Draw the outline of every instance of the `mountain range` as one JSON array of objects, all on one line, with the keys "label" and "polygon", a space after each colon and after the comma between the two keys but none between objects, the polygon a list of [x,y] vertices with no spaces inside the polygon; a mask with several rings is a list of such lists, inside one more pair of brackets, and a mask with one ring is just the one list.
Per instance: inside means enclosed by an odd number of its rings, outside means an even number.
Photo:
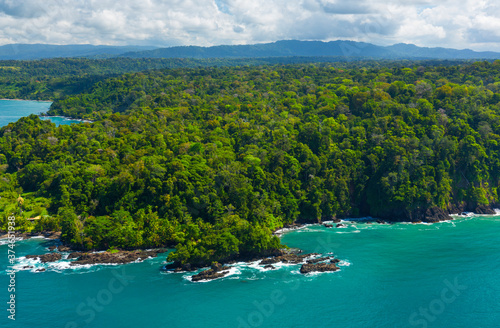
[{"label": "mountain range", "polygon": [[328,42],[313,41],[284,40],[270,43],[246,45],[226,45],[206,47],[194,46],[180,46],[164,48],[137,46],[110,46],[76,45],[16,44],[0,46],[0,60],[14,59],[19,60],[37,59],[59,57],[76,57],[99,58],[125,57],[134,58],[246,58],[311,56],[318,57],[338,57],[366,59],[494,59],[500,59],[500,52],[477,52],[469,49],[461,50],[437,47],[431,48],[402,43],[389,46],[380,46],[369,43],[337,40]]},{"label": "mountain range", "polygon": [[64,57],[85,57],[104,58],[115,57],[122,54],[137,51],[145,51],[155,49],[157,47],[145,46],[126,46],[84,45],[61,45],[39,44],[7,44],[9,45],[0,46],[0,60],[27,60]]}]

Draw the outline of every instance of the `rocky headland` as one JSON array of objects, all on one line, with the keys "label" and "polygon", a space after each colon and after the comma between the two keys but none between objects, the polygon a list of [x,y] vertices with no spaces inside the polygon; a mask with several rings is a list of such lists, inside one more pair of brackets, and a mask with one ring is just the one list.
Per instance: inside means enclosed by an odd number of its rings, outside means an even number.
[{"label": "rocky headland", "polygon": [[[68,255],[67,259],[71,260],[76,259],[69,264],[73,266],[91,264],[124,264],[146,259],[152,257],[158,256],[158,254],[166,252],[166,249],[157,249],[153,250],[145,250],[123,251],[103,252],[93,253],[73,252]],[[60,252],[54,252],[48,253],[41,255],[27,255],[26,258],[31,259],[39,259],[43,263],[60,261],[63,258],[61,252],[65,252],[71,250],[65,246],[59,246],[58,249]]]}]

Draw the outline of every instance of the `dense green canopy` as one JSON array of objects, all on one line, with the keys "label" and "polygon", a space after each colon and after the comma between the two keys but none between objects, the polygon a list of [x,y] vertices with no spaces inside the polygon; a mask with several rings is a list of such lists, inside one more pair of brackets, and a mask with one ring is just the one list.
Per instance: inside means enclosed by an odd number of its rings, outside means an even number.
[{"label": "dense green canopy", "polygon": [[[448,211],[456,208],[473,209],[498,203],[498,188],[500,184],[500,62],[478,62],[453,66],[347,65],[334,64],[170,69],[128,74],[98,82],[85,93],[66,97],[53,104],[50,113],[92,119],[94,123],[55,127],[52,123],[30,116],[0,129],[0,158],[2,199],[17,198],[21,190],[25,199],[25,215],[46,214],[50,217],[37,222],[37,229],[62,227],[64,241],[83,249],[131,248],[178,245],[170,259],[200,265],[241,255],[259,254],[281,246],[271,231],[295,220],[314,222],[335,217],[368,215],[396,220],[420,220],[427,209],[438,208]],[[3,227],[9,211],[17,210],[15,201],[2,212]]]}]

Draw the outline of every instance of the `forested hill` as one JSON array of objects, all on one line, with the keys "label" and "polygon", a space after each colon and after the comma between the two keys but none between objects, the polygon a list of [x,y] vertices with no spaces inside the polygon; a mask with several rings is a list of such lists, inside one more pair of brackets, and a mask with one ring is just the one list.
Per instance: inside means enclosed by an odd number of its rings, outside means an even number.
[{"label": "forested hill", "polygon": [[289,58],[232,59],[217,58],[213,59],[175,58],[147,58],[143,59],[129,58],[97,59],[75,58],[59,58],[21,61],[17,60],[8,60],[0,61],[0,98],[13,99],[48,100],[54,100],[64,96],[85,92],[97,82],[121,74],[155,69],[189,67],[231,66],[246,65],[255,65],[271,63],[295,63],[317,61],[333,60],[333,58],[316,58],[312,57],[298,58],[293,57]]},{"label": "forested hill", "polygon": [[[236,66],[322,62],[346,62],[347,58],[341,57],[271,57],[267,58],[212,58],[208,59],[190,58],[126,58],[98,59],[76,58],[54,58],[50,59],[21,61],[17,60],[0,60],[0,98],[13,99],[46,100],[55,100],[61,97],[88,91],[94,84],[105,79],[123,74],[155,69],[174,68]],[[448,61],[441,64],[451,65],[453,62]]]},{"label": "forested hill", "polygon": [[327,42],[315,41],[284,40],[271,43],[244,45],[224,45],[207,47],[193,46],[181,46],[125,53],[119,56],[137,58],[232,58],[236,57],[243,58],[274,57],[299,56],[313,56],[342,57],[348,59],[370,58],[375,59],[460,59],[500,59],[500,53],[492,52],[478,52],[466,49],[461,50],[437,47],[436,48],[420,47],[410,44],[398,44],[390,46],[380,46],[369,43],[341,40]]},{"label": "forested hill", "polygon": [[[261,254],[279,247],[279,240],[270,231],[293,221],[316,222],[337,217],[368,215],[389,220],[430,221],[446,217],[448,211],[484,211],[499,203],[500,167],[500,61],[451,66],[369,67],[334,64],[177,69],[128,74],[99,82],[88,92],[55,102],[50,113],[94,119],[96,123],[57,127],[32,115],[0,129],[1,201],[14,205],[20,192],[24,196],[24,216],[50,215],[37,222],[37,229],[61,227],[64,241],[81,249],[133,248],[177,244],[177,250],[169,256],[172,260],[200,265],[244,255]],[[16,209],[13,205],[5,207],[2,218],[5,229],[7,214]]]},{"label": "forested hill", "polygon": [[154,46],[122,46],[68,45],[33,44],[12,44],[0,46],[0,60],[24,60],[77,57],[84,58],[113,58],[120,57],[143,58],[250,58],[277,57],[342,57],[350,60],[363,58],[380,59],[446,59],[450,60],[461,59],[500,59],[500,53],[492,52],[478,52],[466,49],[461,50],[437,47],[433,48],[416,46],[411,44],[398,44],[390,46],[380,46],[369,43],[341,40],[326,42],[314,41],[283,40],[270,43],[243,45],[221,45],[208,47],[192,46],[177,46],[166,48],[161,48]]}]

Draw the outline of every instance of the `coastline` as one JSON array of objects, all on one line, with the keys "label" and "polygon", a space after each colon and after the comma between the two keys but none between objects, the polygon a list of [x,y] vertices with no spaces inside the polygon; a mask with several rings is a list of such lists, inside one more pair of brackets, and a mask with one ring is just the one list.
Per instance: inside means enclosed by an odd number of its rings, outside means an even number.
[{"label": "coastline", "polygon": [[43,119],[44,118],[61,118],[65,120],[71,121],[75,121],[83,123],[93,123],[94,121],[87,120],[83,119],[73,118],[64,116],[54,115],[42,115],[47,113],[42,113],[38,115],[38,116]]},{"label": "coastline", "polygon": [[[486,214],[470,212],[454,213],[448,214],[450,215],[450,219],[433,222],[413,221],[387,221],[368,216],[364,217],[347,218],[327,220],[315,223],[295,223],[276,229],[271,233],[279,237],[288,232],[302,229],[311,226],[324,226],[328,228],[334,223],[341,224],[348,222],[353,222],[371,224],[392,224],[396,223],[419,224],[431,224],[445,222],[456,219],[470,217],[486,217],[490,216],[495,217],[500,216],[500,208],[491,208],[496,213],[492,214]],[[45,231],[41,232],[33,232],[29,233],[23,232],[15,232],[16,238],[21,238],[26,239],[43,237],[47,239],[51,239],[55,240],[60,239],[61,231]],[[8,238],[8,233],[6,232],[0,231],[0,240]],[[100,251],[92,251],[95,252],[102,252]],[[132,250],[138,250],[138,248]]]},{"label": "coastline", "polygon": [[42,102],[49,102],[51,103],[55,101],[51,100],[38,100],[22,99],[12,99],[2,98],[4,99],[0,99],[0,100],[15,101],[25,101]]},{"label": "coastline", "polygon": [[[208,276],[207,280],[223,277],[220,273],[228,269],[227,265],[231,266],[243,262],[249,264],[259,262],[266,269],[275,269],[272,264],[286,263],[305,264],[321,264],[318,269],[323,268],[327,261],[334,260],[330,253],[327,260],[322,254],[303,254],[302,249],[292,248],[285,248],[265,251],[261,254],[242,256],[237,255],[220,262],[221,267],[215,268],[209,265],[200,265],[182,264],[173,262],[167,263],[162,267],[162,271],[183,273],[201,270],[202,276]],[[135,262],[140,257],[153,257],[150,251],[157,250],[157,256],[171,247],[161,249],[142,249],[120,250],[115,253],[101,250],[85,251],[75,250],[62,244],[60,240],[61,232],[45,231],[32,233],[15,233],[16,238],[28,239],[39,238],[49,239],[60,246],[48,250],[53,251],[57,248],[58,252],[64,251],[71,252],[70,258],[78,258],[74,265],[81,264],[126,264]],[[385,225],[397,223],[406,224],[417,224],[432,225],[436,223],[442,223],[457,219],[476,217],[500,217],[500,208],[494,208],[495,214],[479,214],[470,212],[455,214],[451,214],[451,219],[434,222],[416,222],[406,221],[388,222],[371,217],[351,218],[339,220],[325,221],[321,223],[295,224],[277,230],[272,233],[280,238],[286,233],[313,226],[323,226],[328,229],[336,229],[345,228],[347,223],[355,223]],[[8,238],[8,233],[0,232],[0,240]],[[312,261],[316,257],[321,259],[321,263]],[[54,254],[53,253],[41,254],[46,257]],[[333,264],[330,271],[337,271]],[[148,256],[144,256],[144,252],[148,253]],[[330,223],[337,223],[336,226]]]}]

